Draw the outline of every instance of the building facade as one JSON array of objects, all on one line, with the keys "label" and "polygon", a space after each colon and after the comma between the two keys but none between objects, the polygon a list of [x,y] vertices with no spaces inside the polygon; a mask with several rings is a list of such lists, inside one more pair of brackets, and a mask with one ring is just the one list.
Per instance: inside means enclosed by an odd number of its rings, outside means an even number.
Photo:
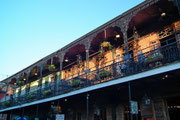
[{"label": "building facade", "polygon": [[37,119],[44,120],[48,118],[54,120],[59,117],[59,120],[63,119],[68,120],[176,120],[180,119],[180,83],[179,79],[180,75],[180,0],[147,0],[142,3],[83,36],[73,42],[17,73],[4,80],[0,84],[1,88],[0,93],[0,111],[1,115],[0,119],[5,120],[18,119],[24,117],[31,120]]}]

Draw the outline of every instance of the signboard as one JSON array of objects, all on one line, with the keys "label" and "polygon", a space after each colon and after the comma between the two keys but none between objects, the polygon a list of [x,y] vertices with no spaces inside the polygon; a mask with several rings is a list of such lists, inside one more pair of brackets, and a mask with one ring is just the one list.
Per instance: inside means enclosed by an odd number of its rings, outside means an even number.
[{"label": "signboard", "polygon": [[130,103],[131,109],[131,113],[134,114],[138,114],[138,105],[137,101],[131,101]]},{"label": "signboard", "polygon": [[56,120],[65,120],[65,118],[64,114],[56,114]]}]

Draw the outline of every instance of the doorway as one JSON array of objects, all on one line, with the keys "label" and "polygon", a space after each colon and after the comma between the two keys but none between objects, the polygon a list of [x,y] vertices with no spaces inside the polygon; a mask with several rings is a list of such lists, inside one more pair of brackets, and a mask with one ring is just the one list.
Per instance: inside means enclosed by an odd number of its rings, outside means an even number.
[{"label": "doorway", "polygon": [[180,120],[180,96],[176,97],[174,97],[167,100],[169,114],[170,120]]}]

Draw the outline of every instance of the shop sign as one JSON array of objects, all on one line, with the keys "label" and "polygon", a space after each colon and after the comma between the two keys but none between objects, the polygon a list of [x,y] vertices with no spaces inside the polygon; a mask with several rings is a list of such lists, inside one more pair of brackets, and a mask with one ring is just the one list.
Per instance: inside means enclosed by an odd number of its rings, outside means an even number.
[{"label": "shop sign", "polygon": [[131,101],[130,103],[131,109],[131,113],[134,114],[138,114],[138,105],[137,101]]},{"label": "shop sign", "polygon": [[65,120],[65,118],[64,114],[56,114],[56,120]]}]

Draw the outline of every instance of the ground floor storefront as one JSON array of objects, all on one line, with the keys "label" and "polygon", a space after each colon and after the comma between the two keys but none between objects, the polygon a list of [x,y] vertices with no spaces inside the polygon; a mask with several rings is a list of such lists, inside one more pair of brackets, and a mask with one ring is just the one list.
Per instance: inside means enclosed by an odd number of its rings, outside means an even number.
[{"label": "ground floor storefront", "polygon": [[20,117],[25,116],[24,120],[26,118],[30,120],[88,120],[148,120],[180,120],[180,83],[179,79],[180,75],[180,70],[173,71],[156,75],[123,83],[116,85],[103,88],[72,96],[61,99],[40,104],[26,107],[12,110],[4,112],[1,116],[1,120],[19,119]]}]

